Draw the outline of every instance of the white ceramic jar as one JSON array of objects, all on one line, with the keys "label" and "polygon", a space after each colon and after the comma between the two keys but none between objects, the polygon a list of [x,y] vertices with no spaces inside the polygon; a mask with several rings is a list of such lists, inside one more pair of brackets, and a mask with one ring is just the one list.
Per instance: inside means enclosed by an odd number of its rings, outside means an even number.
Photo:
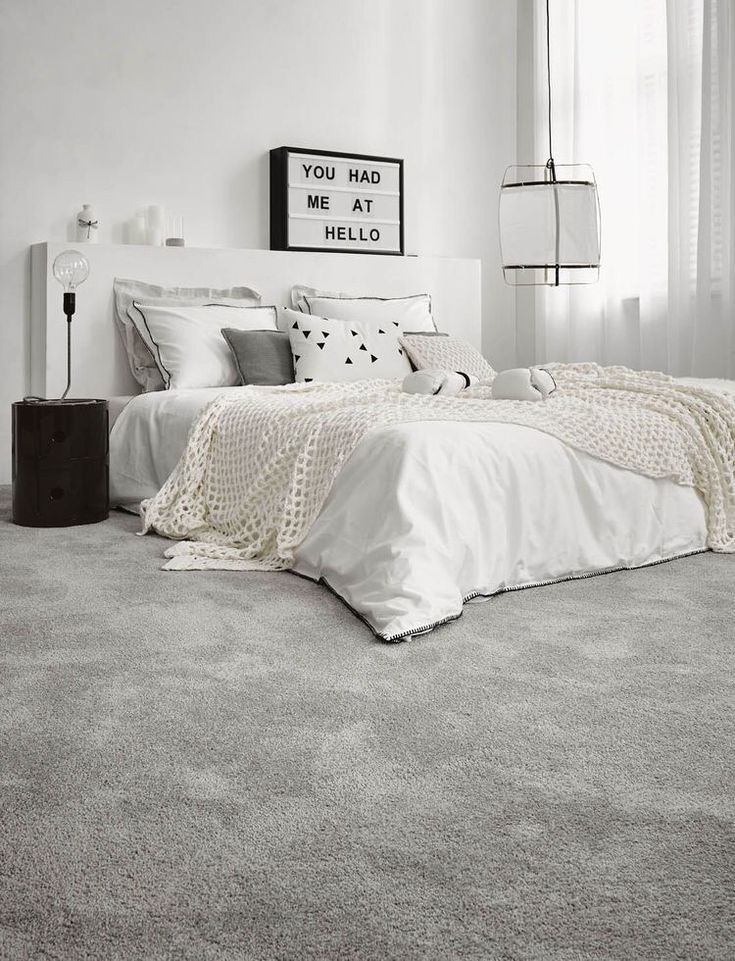
[{"label": "white ceramic jar", "polygon": [[84,243],[98,243],[99,223],[95,210],[91,204],[84,204],[81,211],[77,214],[76,223],[76,241]]}]

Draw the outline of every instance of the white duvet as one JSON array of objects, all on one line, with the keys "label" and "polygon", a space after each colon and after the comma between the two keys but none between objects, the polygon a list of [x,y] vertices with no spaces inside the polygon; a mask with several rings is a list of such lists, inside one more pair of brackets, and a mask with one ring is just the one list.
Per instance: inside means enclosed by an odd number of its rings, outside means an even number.
[{"label": "white duvet", "polygon": [[577,452],[551,436],[530,428],[504,424],[422,423],[376,431],[367,436],[344,467],[320,515],[297,554],[294,570],[311,578],[322,578],[385,639],[396,640],[460,615],[465,599],[613,568],[639,566],[704,548],[707,534],[703,504],[694,489],[632,473]]},{"label": "white duvet", "polygon": [[[373,430],[363,438],[339,474],[317,520],[295,554],[295,572],[325,582],[385,640],[398,640],[460,615],[465,599],[615,568],[639,566],[704,549],[707,536],[703,503],[695,489],[639,475],[573,450],[551,436],[531,428],[499,423],[423,422]],[[132,399],[115,423],[110,440],[111,496],[114,505],[131,506],[156,493],[176,465],[195,417],[224,389],[155,392]]]}]

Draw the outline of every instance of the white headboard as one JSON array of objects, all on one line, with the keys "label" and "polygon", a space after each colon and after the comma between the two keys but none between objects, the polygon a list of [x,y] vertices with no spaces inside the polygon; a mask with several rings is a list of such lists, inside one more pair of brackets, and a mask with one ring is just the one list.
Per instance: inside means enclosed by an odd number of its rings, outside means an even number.
[{"label": "white headboard", "polygon": [[[115,277],[134,279],[159,285],[228,287],[243,284],[261,291],[264,304],[287,305],[291,286],[297,283],[361,295],[396,296],[430,292],[434,315],[439,328],[481,347],[481,284],[480,260],[251,250],[153,247],[129,245],[78,245],[90,263],[90,276],[78,292],[72,334],[72,396],[104,397],[136,393],[138,388],[132,377],[113,316],[113,281]],[[75,244],[47,243],[32,246],[31,311],[31,392],[41,396],[60,394],[66,382],[66,323],[62,308],[62,290],[51,273],[55,256]]]}]

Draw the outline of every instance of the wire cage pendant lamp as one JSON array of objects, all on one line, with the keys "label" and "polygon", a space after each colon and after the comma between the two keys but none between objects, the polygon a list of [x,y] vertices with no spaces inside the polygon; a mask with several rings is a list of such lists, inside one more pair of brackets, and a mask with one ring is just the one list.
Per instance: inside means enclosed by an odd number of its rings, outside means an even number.
[{"label": "wire cage pendant lamp", "polygon": [[545,164],[512,165],[506,169],[500,191],[499,210],[499,228],[502,266],[505,282],[513,286],[538,285],[557,286],[595,283],[599,278],[600,260],[600,209],[594,172],[588,164],[555,164],[552,142],[552,105],[549,4],[546,0],[546,36],[549,157]]}]

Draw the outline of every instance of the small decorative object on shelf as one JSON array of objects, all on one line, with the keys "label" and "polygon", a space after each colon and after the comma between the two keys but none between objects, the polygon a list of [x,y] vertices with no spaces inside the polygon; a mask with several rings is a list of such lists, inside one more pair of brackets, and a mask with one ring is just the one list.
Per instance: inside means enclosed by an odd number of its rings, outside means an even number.
[{"label": "small decorative object on shelf", "polygon": [[175,214],[169,214],[167,232],[165,243],[166,246],[182,247],[185,246],[184,235],[183,216]]},{"label": "small decorative object on shelf", "polygon": [[159,205],[149,205],[146,209],[145,219],[146,223],[146,241],[147,245],[160,246],[164,243],[165,219],[165,215],[163,207]]},{"label": "small decorative object on shelf", "polygon": [[108,405],[106,400],[90,399],[49,400],[28,399],[12,404],[12,520],[17,525],[33,527],[57,527],[100,522],[106,519],[109,511],[108,459]]},{"label": "small decorative object on shelf", "polygon": [[98,243],[98,236],[99,222],[94,209],[91,204],[84,204],[81,211],[78,213],[76,223],[76,238],[77,242],[92,243]]},{"label": "small decorative object on shelf", "polygon": [[404,250],[403,205],[403,160],[391,158],[282,147],[270,150],[270,245],[272,250],[288,250],[350,252],[403,255]]},{"label": "small decorative object on shelf", "polygon": [[146,245],[146,218],[144,209],[138,209],[133,217],[128,223],[128,243],[136,245]]}]

